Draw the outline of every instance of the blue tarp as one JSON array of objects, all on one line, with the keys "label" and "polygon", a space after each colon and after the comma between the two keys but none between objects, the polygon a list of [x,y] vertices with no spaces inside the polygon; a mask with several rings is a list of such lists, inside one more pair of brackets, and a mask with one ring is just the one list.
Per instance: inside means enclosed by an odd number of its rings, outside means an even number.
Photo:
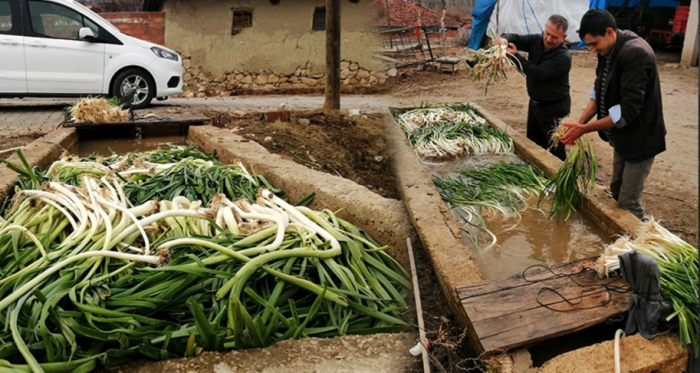
[{"label": "blue tarp", "polygon": [[[589,9],[607,9],[607,3],[609,3],[609,1],[603,0],[590,0],[589,3]],[[638,0],[629,0],[632,1],[640,1]],[[620,0],[623,1],[625,0]]]},{"label": "blue tarp", "polygon": [[472,30],[469,42],[468,47],[474,50],[478,50],[485,35],[486,34],[491,16],[496,4],[496,0],[478,0],[474,6],[472,14]]},{"label": "blue tarp", "polygon": [[[607,9],[607,6],[618,7],[622,7],[626,0],[590,0],[590,9]],[[676,7],[680,5],[679,1],[671,0],[650,0],[646,2],[646,7]],[[631,8],[640,6],[640,0],[628,0],[627,7]],[[576,46],[571,49],[578,49],[583,47],[587,44],[583,40]]]},{"label": "blue tarp", "polygon": [[[604,0],[590,0],[589,5],[589,9],[607,9],[607,5],[608,1]],[[579,44],[575,46],[572,46],[571,49],[579,49],[586,46],[586,44],[582,39]],[[630,0],[630,2],[635,1],[640,1],[638,0]]]},{"label": "blue tarp", "polygon": [[[644,2],[646,7],[672,7],[674,8],[680,5],[680,2],[675,0],[648,0]],[[611,7],[622,7],[626,0],[607,0],[607,5]],[[627,7],[631,8],[640,6],[641,3],[640,0],[629,0],[627,6]],[[597,1],[599,2],[603,0]]]}]

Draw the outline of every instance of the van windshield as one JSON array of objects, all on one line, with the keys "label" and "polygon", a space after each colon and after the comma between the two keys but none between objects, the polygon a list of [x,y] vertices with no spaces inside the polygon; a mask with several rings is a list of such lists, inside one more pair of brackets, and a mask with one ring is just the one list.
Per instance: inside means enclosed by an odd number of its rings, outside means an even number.
[{"label": "van windshield", "polygon": [[110,30],[113,33],[120,33],[120,30],[97,14],[90,9],[85,6],[74,0],[73,3],[78,7],[87,15],[91,16],[92,19],[99,20],[103,20],[106,25],[107,25],[106,28]]}]

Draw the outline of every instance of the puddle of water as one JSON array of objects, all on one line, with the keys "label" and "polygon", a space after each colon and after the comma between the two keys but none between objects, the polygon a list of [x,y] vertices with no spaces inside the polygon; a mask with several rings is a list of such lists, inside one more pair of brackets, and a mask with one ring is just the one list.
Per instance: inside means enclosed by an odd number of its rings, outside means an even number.
[{"label": "puddle of water", "polygon": [[[586,216],[579,214],[573,214],[565,224],[547,219],[545,212],[537,209],[537,195],[527,200],[528,208],[521,212],[520,222],[514,214],[505,217],[500,213],[488,213],[483,216],[486,226],[497,238],[496,245],[486,249],[492,238],[481,230],[470,225],[464,221],[457,211],[452,211],[459,225],[473,234],[471,238],[467,233],[462,233],[462,242],[477,254],[477,258],[487,278],[507,277],[521,272],[531,265],[542,265],[551,266],[598,255],[602,251],[603,245],[612,242],[611,237],[601,228]],[[432,176],[447,177],[456,177],[458,170],[502,162],[524,162],[518,155],[503,155],[486,155],[472,156],[445,162],[423,162],[424,167]],[[480,249],[472,242],[478,237]]]},{"label": "puddle of water", "polygon": [[181,135],[171,135],[169,136],[156,136],[152,137],[148,136],[141,139],[131,138],[93,139],[80,140],[78,144],[78,155],[82,157],[88,156],[96,151],[99,155],[108,156],[112,155],[112,151],[122,154],[138,151],[148,151],[166,148],[169,143],[179,145],[187,145],[187,136]]},{"label": "puddle of water", "polygon": [[[563,223],[548,219],[543,211],[536,209],[537,197],[528,199],[528,208],[521,212],[521,221],[513,216],[505,218],[499,213],[488,214],[484,219],[486,226],[497,238],[497,243],[489,248],[485,247],[491,242],[483,232],[478,234],[481,250],[476,247],[466,233],[462,235],[462,242],[472,248],[477,254],[477,258],[487,278],[506,277],[521,272],[529,266],[539,264],[549,266],[570,262],[598,255],[604,246],[612,241],[606,232],[587,217],[580,214],[572,215],[568,221]],[[458,223],[464,228],[476,233],[475,229],[467,225],[459,216]]]}]

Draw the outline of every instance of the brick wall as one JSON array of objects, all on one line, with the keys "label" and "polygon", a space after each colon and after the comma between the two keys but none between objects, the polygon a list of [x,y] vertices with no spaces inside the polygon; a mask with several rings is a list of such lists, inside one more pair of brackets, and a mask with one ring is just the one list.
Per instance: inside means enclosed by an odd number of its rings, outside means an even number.
[{"label": "brick wall", "polygon": [[133,13],[102,13],[99,15],[114,25],[123,33],[133,37],[161,45],[165,43],[164,37],[165,33],[165,13],[161,12],[137,12]]}]

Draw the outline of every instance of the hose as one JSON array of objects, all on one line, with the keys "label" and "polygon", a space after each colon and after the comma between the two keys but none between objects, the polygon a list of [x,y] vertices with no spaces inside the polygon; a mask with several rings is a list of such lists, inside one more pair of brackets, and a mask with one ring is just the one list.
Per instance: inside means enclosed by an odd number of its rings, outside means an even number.
[{"label": "hose", "polygon": [[618,329],[616,332],[615,336],[614,347],[614,355],[615,373],[620,373],[620,363],[619,342],[621,337],[625,337],[625,333],[622,329]]}]

